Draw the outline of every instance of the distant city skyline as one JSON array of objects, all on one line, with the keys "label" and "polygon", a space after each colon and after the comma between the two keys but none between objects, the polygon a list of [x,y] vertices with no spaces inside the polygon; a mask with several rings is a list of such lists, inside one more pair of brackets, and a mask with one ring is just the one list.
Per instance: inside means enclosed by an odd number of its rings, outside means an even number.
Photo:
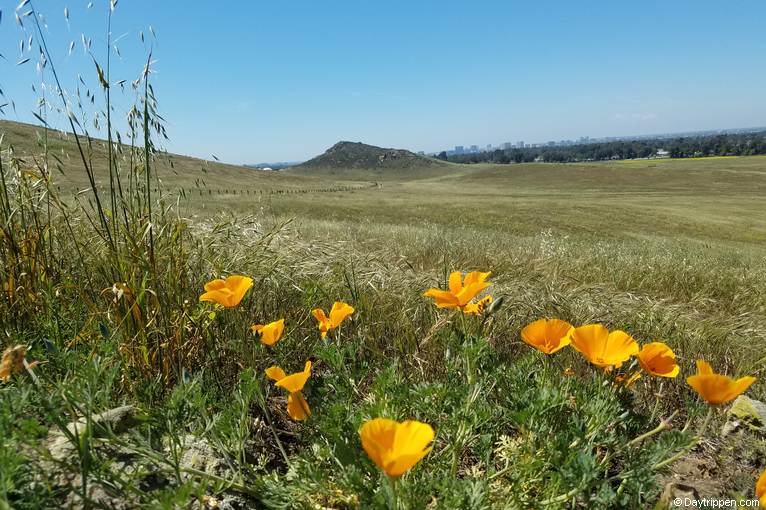
[{"label": "distant city skyline", "polygon": [[[391,1],[384,4],[365,1],[238,2],[224,7],[214,3],[196,3],[182,9],[174,2],[136,0],[118,3],[112,19],[112,88],[115,122],[123,122],[135,96],[129,86],[143,68],[148,52],[152,51],[152,81],[170,140],[163,143],[169,151],[233,163],[307,160],[340,140],[357,140],[380,146],[432,152],[463,146],[561,140],[710,130],[766,125],[766,67],[758,64],[766,53],[766,37],[762,36],[766,5],[762,0],[742,0],[730,6],[715,0],[647,1],[640,4],[597,0],[587,6],[562,0],[539,3],[487,0],[479,6],[455,0]],[[97,97],[94,112],[103,98],[90,53],[103,64],[106,56],[107,0],[94,0],[90,9],[83,4],[69,5],[65,19],[63,3],[36,3],[46,17],[44,30],[53,58],[41,76],[36,69],[39,59],[33,27],[15,22],[14,10],[18,2],[4,4],[0,32],[0,105],[5,104],[1,118],[35,123],[39,95],[55,89],[48,69],[55,63],[70,98],[77,88]],[[67,114],[50,110],[47,118],[55,127],[63,127]],[[46,96],[47,104],[56,104],[55,97]]]},{"label": "distant city skyline", "polygon": [[755,127],[725,128],[721,129],[698,130],[681,132],[651,133],[636,135],[591,137],[589,136],[582,136],[572,139],[554,140],[531,142],[520,141],[516,142],[505,142],[483,146],[475,145],[460,145],[435,151],[416,151],[422,154],[437,154],[445,151],[448,155],[465,154],[495,150],[508,150],[515,149],[566,146],[582,144],[649,139],[660,139],[680,137],[752,132],[766,131],[766,126],[757,126]]}]

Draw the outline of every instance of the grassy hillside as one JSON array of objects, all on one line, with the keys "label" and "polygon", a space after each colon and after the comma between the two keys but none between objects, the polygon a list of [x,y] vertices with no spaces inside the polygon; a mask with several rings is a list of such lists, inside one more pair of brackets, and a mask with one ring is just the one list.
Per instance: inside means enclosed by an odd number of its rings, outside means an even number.
[{"label": "grassy hillside", "polygon": [[[266,173],[180,157],[156,166],[168,198],[160,215],[140,192],[101,223],[90,204],[48,212],[46,188],[13,166],[4,145],[2,159],[13,199],[0,212],[13,235],[0,238],[3,258],[0,322],[11,343],[31,346],[27,359],[45,361],[26,376],[23,369],[2,386],[0,492],[11,507],[103,507],[212,507],[220,501],[243,508],[644,508],[656,502],[666,479],[694,484],[703,496],[752,495],[755,476],[765,467],[766,443],[748,431],[722,440],[717,432],[727,418],[720,408],[707,407],[685,382],[700,357],[729,375],[758,377],[747,394],[764,399],[766,372],[766,158],[492,166],[433,165],[378,169],[357,165]],[[681,374],[673,380],[647,374],[627,388],[614,377],[639,369],[635,361],[608,373],[596,368],[571,346],[547,357],[522,341],[521,328],[542,317],[557,317],[577,326],[594,323],[629,332],[641,345],[660,339],[674,350]],[[432,452],[395,483],[387,482],[360,444],[359,427],[375,417],[419,420],[436,430]],[[437,308],[423,293],[431,287],[446,288],[451,271],[490,271],[488,292],[503,305],[477,316]],[[296,374],[312,361],[311,373],[300,394],[312,416],[297,422],[286,393],[264,374],[274,364]],[[198,301],[208,280],[232,275],[252,276],[254,285],[234,307]],[[107,427],[92,425],[67,440],[67,422],[93,417],[120,404],[134,405],[131,418]],[[323,338],[311,309],[329,309],[335,300],[351,304],[355,313]],[[249,327],[285,318],[284,336],[273,346],[262,345]],[[67,141],[60,141],[68,166],[54,181],[86,186]],[[30,126],[13,127],[17,153],[40,154],[29,142]],[[102,183],[107,175],[98,143],[93,153]],[[202,174],[208,187],[194,187]]]},{"label": "grassy hillside", "polygon": [[[326,180],[304,176],[296,177],[240,166],[172,154],[160,154],[154,161],[154,171],[167,190],[175,191],[182,189],[189,191],[201,189],[228,194],[236,191],[290,189],[316,187],[327,184]],[[18,156],[25,158],[27,166],[33,167],[43,159],[43,147],[47,143],[49,157],[48,162],[53,172],[57,185],[68,191],[86,189],[89,185],[75,140],[72,134],[28,124],[0,120],[0,135],[4,135],[4,143],[13,147]],[[83,140],[86,156],[92,163],[99,185],[108,184],[107,152],[105,140],[93,139],[90,144]],[[130,166],[128,151],[119,156],[125,170]]]}]

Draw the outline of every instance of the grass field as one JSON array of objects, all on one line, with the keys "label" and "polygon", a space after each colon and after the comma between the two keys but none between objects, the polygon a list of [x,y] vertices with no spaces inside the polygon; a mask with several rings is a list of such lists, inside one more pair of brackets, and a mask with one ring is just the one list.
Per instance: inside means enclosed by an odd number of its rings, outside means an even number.
[{"label": "grass field", "polygon": [[[758,377],[748,394],[763,400],[766,390],[766,157],[659,160],[581,164],[453,165],[391,171],[321,169],[263,172],[176,156],[155,159],[162,197],[153,211],[151,242],[142,188],[117,211],[127,210],[124,223],[101,228],[91,203],[71,200],[75,189],[88,198],[86,178],[74,159],[71,142],[57,140],[52,151],[63,151],[64,175],[53,174],[51,189],[61,188],[62,213],[44,214],[46,196],[39,182],[20,181],[5,188],[19,193],[7,202],[26,212],[5,217],[25,250],[7,244],[2,325],[11,344],[30,344],[29,359],[46,361],[34,369],[41,381],[20,375],[2,389],[2,495],[7,507],[107,506],[180,508],[209,507],[219,500],[236,508],[576,508],[643,508],[655,504],[665,478],[690,457],[715,467],[683,476],[706,496],[750,495],[766,446],[748,435],[720,441],[716,431],[725,419],[723,412],[710,413],[684,381],[701,357],[722,373]],[[663,340],[675,351],[682,375],[661,384],[647,374],[627,390],[611,385],[571,348],[546,358],[520,340],[521,328],[542,317],[557,317],[577,326],[596,322],[631,333],[640,343]],[[359,446],[357,431],[364,420],[378,416],[419,419],[437,430],[433,452],[393,486],[387,485]],[[436,309],[423,292],[430,287],[445,288],[450,271],[491,271],[489,291],[503,306],[482,319]],[[51,436],[62,422],[89,417],[120,404],[135,405],[142,415],[130,434],[89,425],[62,457],[51,452]],[[307,421],[293,422],[285,411],[285,396],[261,374],[274,362],[289,372],[301,370],[306,359],[315,363],[305,394],[313,415]],[[42,160],[30,126],[0,124],[5,133],[3,167],[8,177]],[[236,309],[197,302],[205,281],[234,274],[251,275],[255,285]],[[357,309],[351,319],[322,341],[309,310],[329,307],[338,299]],[[259,344],[248,326],[285,318],[286,334],[272,349]],[[93,142],[97,180],[108,189],[103,143]],[[110,227],[124,239],[111,248],[103,232]],[[18,219],[33,225],[37,213],[46,224],[24,232]],[[189,451],[209,459],[202,466],[187,462]],[[67,213],[74,235],[59,222]],[[23,160],[12,162],[8,143]],[[674,418],[656,430],[659,416]],[[740,470],[726,469],[736,457]],[[21,207],[32,196],[35,209]]]}]

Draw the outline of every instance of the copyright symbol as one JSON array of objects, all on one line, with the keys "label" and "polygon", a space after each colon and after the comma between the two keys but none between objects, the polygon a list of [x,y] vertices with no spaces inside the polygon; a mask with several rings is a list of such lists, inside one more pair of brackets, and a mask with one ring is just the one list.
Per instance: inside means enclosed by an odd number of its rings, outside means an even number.
[{"label": "copyright symbol", "polygon": [[673,505],[677,507],[681,507],[683,503],[683,502],[682,498],[678,497],[680,498],[675,498],[673,501]]}]

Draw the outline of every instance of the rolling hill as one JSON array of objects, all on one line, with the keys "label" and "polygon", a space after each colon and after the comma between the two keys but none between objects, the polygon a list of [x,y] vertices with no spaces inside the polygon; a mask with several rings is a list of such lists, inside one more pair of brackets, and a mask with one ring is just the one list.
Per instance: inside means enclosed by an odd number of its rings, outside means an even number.
[{"label": "rolling hill", "polygon": [[[157,154],[153,169],[167,188],[227,190],[249,190],[292,189],[317,186],[325,182],[312,176],[288,175],[246,167],[169,153]],[[50,157],[49,162],[55,183],[63,189],[79,190],[90,186],[72,133],[49,129],[47,133],[47,143]],[[41,141],[47,132],[42,126],[4,120],[0,120],[0,135],[3,149],[13,146],[15,156],[23,158],[25,166],[34,167],[40,161],[43,150]],[[107,141],[92,138],[89,155],[97,181],[104,185],[108,180],[107,153]],[[130,166],[125,153],[119,158],[123,170]]]},{"label": "rolling hill", "polygon": [[340,141],[323,153],[301,164],[289,168],[288,172],[298,172],[308,174],[314,174],[318,173],[335,175],[362,174],[367,174],[371,173],[381,175],[422,174],[426,170],[442,172],[452,165],[439,160],[422,156],[404,149],[383,148],[358,142]]},{"label": "rolling hill", "polygon": [[[414,180],[451,175],[464,166],[414,154],[407,150],[378,147],[362,143],[342,141],[337,143],[322,154],[306,162],[278,171],[264,171],[247,165],[234,165],[182,155],[167,153],[157,154],[153,169],[167,187],[187,190],[201,188],[225,191],[244,190],[313,189],[335,185],[335,181],[357,184],[368,183],[372,180]],[[49,161],[56,184],[63,189],[81,190],[89,186],[73,134],[36,125],[4,120],[0,120],[0,132],[3,148],[13,147],[15,156],[23,159],[26,166],[33,167],[41,161],[43,137],[47,136]],[[108,181],[107,156],[107,141],[92,138],[88,155],[98,181],[103,185]],[[122,169],[129,167],[125,150],[122,159]]]}]

